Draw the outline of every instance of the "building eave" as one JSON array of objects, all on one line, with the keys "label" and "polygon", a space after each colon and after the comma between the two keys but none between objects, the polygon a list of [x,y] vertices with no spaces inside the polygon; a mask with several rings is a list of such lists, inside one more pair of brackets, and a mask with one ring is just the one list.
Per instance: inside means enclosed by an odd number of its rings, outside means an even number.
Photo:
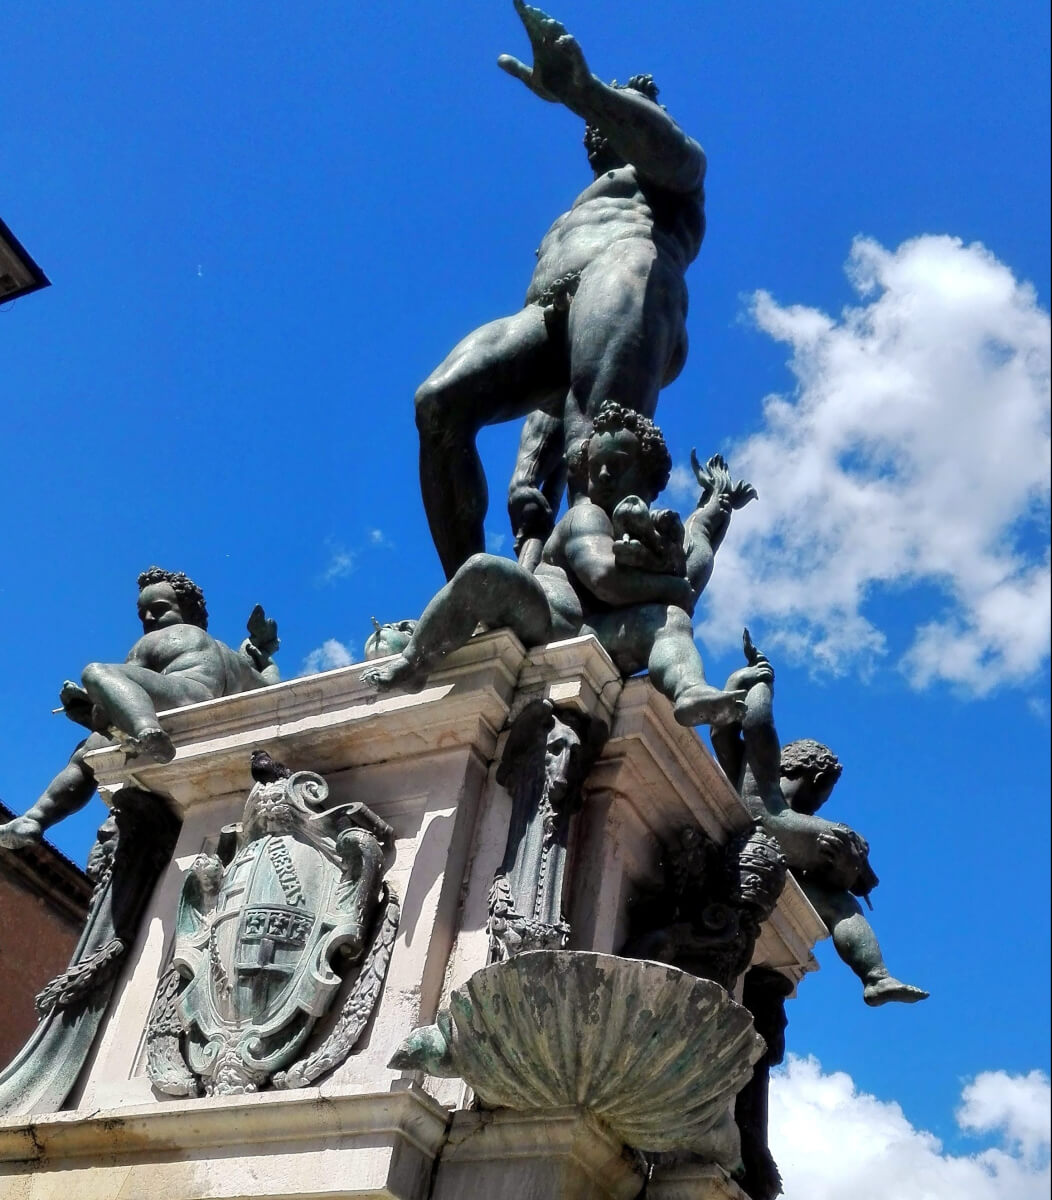
[{"label": "building eave", "polygon": [[0,303],[4,303],[49,286],[51,281],[1,218],[0,220]]}]

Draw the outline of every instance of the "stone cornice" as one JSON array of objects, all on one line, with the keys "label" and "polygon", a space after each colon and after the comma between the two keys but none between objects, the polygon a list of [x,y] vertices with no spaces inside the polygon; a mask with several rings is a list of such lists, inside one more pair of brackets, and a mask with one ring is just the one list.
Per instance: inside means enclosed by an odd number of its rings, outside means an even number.
[{"label": "stone cornice", "polygon": [[[693,817],[711,838],[723,843],[727,835],[747,829],[752,822],[746,807],[694,730],[677,724],[670,704],[652,688],[646,676],[629,679],[621,692],[611,736],[588,782],[588,791],[611,790],[623,796],[633,806],[639,808],[651,829],[676,828]],[[642,810],[658,806],[652,813]]]},{"label": "stone cornice", "polygon": [[311,769],[322,772],[400,759],[471,744],[491,755],[508,713],[526,651],[512,633],[504,630],[474,638],[449,658],[419,693],[381,693],[361,679],[370,662],[298,678],[253,691],[160,714],[177,748],[177,757],[167,765],[128,759],[118,744],[87,755],[103,794],[130,783],[169,797],[181,814],[202,797],[248,790],[252,782],[248,767],[251,750],[264,747],[279,759],[309,758]]},{"label": "stone cornice", "polygon": [[182,1154],[193,1149],[215,1147],[231,1148],[250,1143],[334,1140],[373,1134],[397,1134],[431,1157],[443,1143],[450,1114],[418,1088],[392,1093],[325,1095],[313,1088],[290,1092],[264,1092],[247,1095],[170,1102],[94,1113],[60,1112],[39,1117],[29,1124],[22,1119],[0,1123],[0,1161],[15,1162],[96,1158],[101,1161],[125,1154],[147,1155],[167,1152],[176,1146]]}]

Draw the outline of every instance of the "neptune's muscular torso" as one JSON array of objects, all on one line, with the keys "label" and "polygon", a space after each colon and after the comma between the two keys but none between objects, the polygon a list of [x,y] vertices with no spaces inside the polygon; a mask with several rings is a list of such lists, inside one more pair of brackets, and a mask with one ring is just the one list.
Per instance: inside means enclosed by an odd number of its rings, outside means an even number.
[{"label": "neptune's muscular torso", "polygon": [[685,194],[662,189],[640,178],[635,166],[627,165],[605,172],[580,194],[571,209],[556,220],[536,251],[538,260],[526,297],[527,304],[538,300],[565,276],[579,274],[623,242],[640,238],[654,245],[655,261],[682,274],[699,252],[704,232],[704,194],[701,187]]}]

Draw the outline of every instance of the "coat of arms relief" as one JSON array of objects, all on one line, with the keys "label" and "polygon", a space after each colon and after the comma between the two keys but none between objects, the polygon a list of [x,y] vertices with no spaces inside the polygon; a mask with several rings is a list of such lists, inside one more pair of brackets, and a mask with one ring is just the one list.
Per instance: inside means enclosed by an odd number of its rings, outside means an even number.
[{"label": "coat of arms relief", "polygon": [[[158,986],[147,1034],[147,1071],[156,1089],[170,1095],[218,1095],[307,1086],[343,1062],[353,1050],[375,1007],[390,959],[399,919],[398,897],[384,880],[384,846],[392,841],[391,827],[362,803],[326,806],[329,790],[324,778],[310,771],[293,772],[258,750],[252,757],[253,784],[240,825],[224,828],[215,853],[200,854],[184,877],[170,967]],[[319,1045],[306,1045],[317,1023],[328,1014],[342,988],[346,992],[338,1014]]]}]

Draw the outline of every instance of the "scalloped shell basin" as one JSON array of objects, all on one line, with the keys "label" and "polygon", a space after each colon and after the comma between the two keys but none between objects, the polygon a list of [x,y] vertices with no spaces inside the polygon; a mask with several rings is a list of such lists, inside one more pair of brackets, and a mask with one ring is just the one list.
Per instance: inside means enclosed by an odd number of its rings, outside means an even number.
[{"label": "scalloped shell basin", "polygon": [[731,1098],[744,1086],[765,1047],[748,1011],[732,1001],[723,987],[662,963],[573,951],[536,951],[482,969],[450,996],[453,1059],[459,1072],[487,1106],[532,1109],[574,1105],[590,1111],[626,1143],[641,1150],[689,1149],[725,1117]]}]

